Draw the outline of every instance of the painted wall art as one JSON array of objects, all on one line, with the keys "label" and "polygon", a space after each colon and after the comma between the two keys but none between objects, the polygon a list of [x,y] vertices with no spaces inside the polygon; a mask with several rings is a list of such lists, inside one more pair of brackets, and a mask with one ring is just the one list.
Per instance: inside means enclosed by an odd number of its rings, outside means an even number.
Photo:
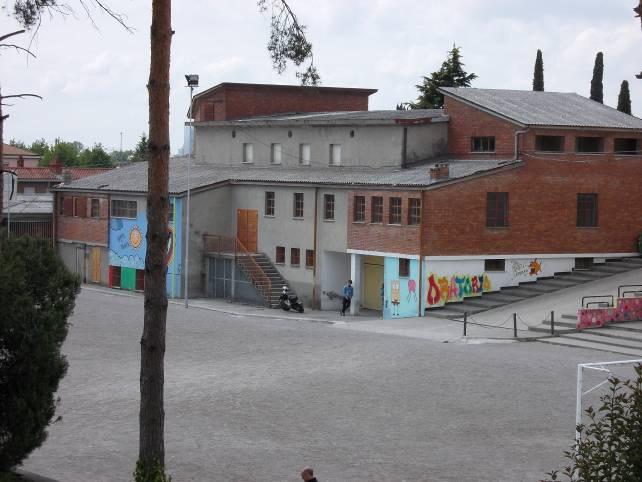
[{"label": "painted wall art", "polygon": [[481,296],[483,292],[491,291],[492,288],[490,278],[484,274],[476,275],[457,275],[447,276],[430,273],[427,279],[427,292],[426,297],[427,305],[431,307],[438,306],[442,306],[449,302],[458,302],[467,297],[474,296]]},{"label": "painted wall art", "polygon": [[642,298],[638,297],[630,297],[628,298],[618,298],[615,307],[595,308],[582,308],[578,310],[578,319],[576,325],[578,329],[601,327],[608,324],[613,323],[629,321],[637,321],[642,320]]}]

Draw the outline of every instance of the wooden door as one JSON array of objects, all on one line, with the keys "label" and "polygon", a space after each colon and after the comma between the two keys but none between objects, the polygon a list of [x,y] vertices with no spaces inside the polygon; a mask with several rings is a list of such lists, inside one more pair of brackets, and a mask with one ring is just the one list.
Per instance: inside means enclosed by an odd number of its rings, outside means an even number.
[{"label": "wooden door", "polygon": [[378,311],[382,310],[382,304],[381,289],[384,279],[384,273],[383,258],[367,257],[365,258],[363,266],[363,300],[362,305],[364,308]]},{"label": "wooden door", "polygon": [[92,247],[92,281],[98,284],[101,280],[101,247]]},{"label": "wooden door", "polygon": [[258,210],[238,209],[237,212],[237,237],[249,252],[257,252],[258,230]]}]

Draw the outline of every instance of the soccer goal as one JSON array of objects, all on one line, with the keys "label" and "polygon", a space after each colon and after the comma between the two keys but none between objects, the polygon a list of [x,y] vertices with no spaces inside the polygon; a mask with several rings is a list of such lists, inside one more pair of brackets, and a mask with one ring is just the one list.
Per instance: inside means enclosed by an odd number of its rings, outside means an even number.
[{"label": "soccer goal", "polygon": [[[599,390],[609,383],[610,378],[616,377],[621,380],[630,380],[636,377],[635,366],[642,364],[642,359],[634,359],[632,360],[586,363],[578,364],[577,371],[576,426],[581,425],[584,415],[584,408],[589,406],[598,407],[600,403],[600,396],[605,392]],[[576,440],[579,441],[580,435],[576,428]],[[584,391],[584,385],[591,387]]]}]

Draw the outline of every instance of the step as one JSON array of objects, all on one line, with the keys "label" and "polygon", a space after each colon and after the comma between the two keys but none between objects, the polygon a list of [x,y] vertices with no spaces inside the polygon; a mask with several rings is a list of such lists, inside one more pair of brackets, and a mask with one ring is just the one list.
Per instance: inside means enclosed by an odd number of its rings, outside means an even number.
[{"label": "step", "polygon": [[512,295],[505,292],[495,291],[497,292],[491,292],[487,294],[483,294],[483,298],[490,300],[495,300],[503,302],[507,304],[524,300],[525,297],[517,295]]},{"label": "step", "polygon": [[608,327],[610,329],[629,332],[642,333],[642,322],[626,322],[609,324]]},{"label": "step", "polygon": [[642,268],[642,258],[625,258],[620,261],[621,264],[625,265],[629,265],[633,267],[633,269],[640,268]]},{"label": "step", "polygon": [[580,284],[596,280],[594,277],[586,276],[575,273],[570,273],[566,274],[559,275],[559,279],[556,275],[556,279],[572,282],[576,284]]},{"label": "step", "polygon": [[453,320],[454,319],[463,319],[463,313],[459,312],[452,311],[448,309],[442,308],[436,308],[427,310],[426,315],[428,317]]},{"label": "step", "polygon": [[510,303],[489,299],[485,299],[485,297],[476,297],[474,298],[468,298],[462,303],[468,306],[490,309],[497,307],[503,306]]},{"label": "step", "polygon": [[537,282],[531,282],[527,283],[520,283],[519,288],[527,289],[535,291],[542,293],[548,293],[558,291],[558,288],[551,286],[540,284]]},{"label": "step", "polygon": [[464,312],[467,312],[469,315],[483,312],[488,310],[488,308],[484,308],[469,306],[467,306],[463,303],[449,303],[446,308],[450,311],[459,313],[462,317]]},{"label": "step", "polygon": [[577,283],[568,280],[557,278],[553,278],[545,280],[541,281],[538,281],[538,284],[555,287],[558,289],[563,289],[569,287],[576,286]]},{"label": "step", "polygon": [[599,343],[578,340],[567,338],[567,334],[562,336],[547,338],[541,338],[537,340],[538,342],[562,346],[578,348],[591,349],[600,351],[632,356],[642,357],[642,347],[638,350],[619,347],[610,346]]},{"label": "step", "polygon": [[611,264],[607,265],[595,265],[593,268],[594,271],[600,271],[615,274],[617,274],[629,271],[631,270],[628,267],[624,266],[617,267]]},{"label": "step", "polygon": [[589,333],[607,338],[621,339],[633,341],[637,342],[642,344],[642,330],[638,331],[634,331],[613,329],[611,328],[615,325],[609,325],[602,328],[596,329],[591,329],[583,330],[583,333]]},{"label": "step", "polygon": [[602,336],[587,331],[577,333],[564,335],[564,338],[569,338],[575,340],[585,341],[595,343],[601,343],[610,347],[614,347],[638,350],[642,353],[642,341],[629,340],[621,338]]},{"label": "step", "polygon": [[[562,320],[559,320],[556,316],[555,323],[555,327],[568,328],[576,329],[576,323],[575,321],[571,322]],[[550,326],[550,319],[547,319],[543,321],[544,326],[545,325]]]},{"label": "step", "polygon": [[561,317],[562,319],[573,320],[577,321],[577,314],[562,314]]},{"label": "step", "polygon": [[534,290],[530,290],[523,287],[510,287],[508,288],[502,288],[502,292],[506,291],[507,294],[514,295],[524,298],[531,298],[543,294]]}]

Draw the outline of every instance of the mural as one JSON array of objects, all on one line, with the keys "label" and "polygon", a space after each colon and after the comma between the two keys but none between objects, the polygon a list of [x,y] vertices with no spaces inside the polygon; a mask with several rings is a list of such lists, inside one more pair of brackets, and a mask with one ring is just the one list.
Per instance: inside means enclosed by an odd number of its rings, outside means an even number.
[{"label": "mural", "polygon": [[410,260],[408,277],[403,277],[399,276],[399,258],[389,257],[384,258],[384,284],[382,288],[383,306],[383,316],[385,319],[409,317],[414,317],[418,315],[420,297],[418,293],[419,265],[419,260]]},{"label": "mural", "polygon": [[512,274],[514,278],[525,276],[536,276],[542,272],[542,260],[534,259],[527,263],[516,260],[510,260]]},{"label": "mural", "polygon": [[442,306],[448,302],[455,302],[462,301],[465,297],[476,296],[481,296],[482,292],[492,291],[490,278],[486,274],[474,275],[460,275],[444,276],[431,273],[428,277],[427,282],[427,292],[426,299],[428,306]]},{"label": "mural", "polygon": [[642,298],[638,297],[634,298],[618,298],[616,307],[600,308],[582,308],[578,310],[578,320],[575,326],[579,329],[598,327],[604,326],[606,324],[627,321],[633,321],[642,320]]}]

